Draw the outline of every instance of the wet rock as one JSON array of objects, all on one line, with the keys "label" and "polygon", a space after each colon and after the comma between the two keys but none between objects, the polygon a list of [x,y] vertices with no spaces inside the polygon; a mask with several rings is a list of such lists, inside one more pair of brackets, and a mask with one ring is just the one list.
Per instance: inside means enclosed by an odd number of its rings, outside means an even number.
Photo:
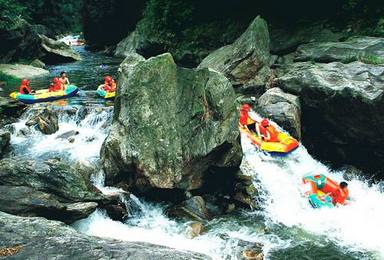
[{"label": "wet rock", "polygon": [[73,130],[66,132],[56,137],[56,139],[68,139],[70,137],[75,136],[79,134],[79,131]]},{"label": "wet rock", "polygon": [[229,82],[222,74],[206,69],[200,69],[196,70],[177,67],[170,54],[165,54],[146,60],[134,58],[127,58],[120,67],[119,85],[122,86],[115,100],[114,118],[110,133],[103,145],[101,155],[107,182],[111,184],[124,180],[143,191],[147,188],[193,190],[202,186],[205,174],[210,170],[237,169],[242,155],[238,140],[239,135],[237,127],[238,121],[238,114],[235,102],[235,94]]},{"label": "wet rock", "polygon": [[36,77],[40,77],[49,75],[49,71],[41,68],[34,67],[34,66],[18,64],[0,64],[0,72],[15,78],[22,79],[22,78],[26,78],[30,79]]},{"label": "wet rock", "polygon": [[242,87],[241,92],[247,92],[247,88],[257,89],[264,87],[271,74],[271,71],[269,66],[271,57],[269,51],[270,40],[267,23],[261,18],[257,17],[249,26],[247,30],[232,44],[221,48],[213,52],[204,59],[199,66],[199,68],[211,68],[222,73],[231,81],[232,85]]},{"label": "wet rock", "polygon": [[276,85],[285,91],[300,97],[302,112],[302,139],[307,149],[321,159],[332,162],[336,165],[341,164],[352,164],[369,172],[383,169],[384,156],[381,147],[384,142],[384,66],[366,64],[359,62],[354,62],[346,64],[335,62],[325,64],[321,63],[300,62],[287,66],[283,74],[276,81]]},{"label": "wet rock", "polygon": [[54,64],[64,62],[77,61],[81,60],[81,58],[80,54],[75,51],[69,46],[63,42],[57,41],[49,38],[43,35],[40,35],[42,51],[43,51],[44,55],[41,59],[46,62],[50,64]]},{"label": "wet rock", "polygon": [[15,254],[14,258],[23,259],[31,259],[58,258],[58,256],[63,259],[165,259],[211,259],[207,256],[190,252],[177,250],[161,246],[137,242],[126,242],[110,239],[104,239],[85,235],[78,232],[74,229],[59,222],[47,220],[43,218],[19,217],[0,212],[0,225],[3,229],[0,233],[0,248],[14,248],[17,246],[21,247]]},{"label": "wet rock", "polygon": [[242,254],[243,258],[241,259],[254,260],[263,260],[264,258],[264,254],[253,250],[244,250]]},{"label": "wet rock", "polygon": [[384,38],[368,37],[360,36],[351,38],[343,42],[316,42],[303,45],[298,48],[295,54],[295,61],[332,62],[336,61],[345,63],[349,63],[355,61],[359,61],[370,64],[384,64]]},{"label": "wet rock", "polygon": [[43,216],[50,219],[54,219],[63,221],[67,223],[72,223],[78,219],[86,217],[95,210],[98,204],[108,204],[108,199],[99,193],[92,189],[89,179],[85,179],[66,163],[53,159],[42,162],[36,162],[15,157],[11,159],[4,159],[0,161],[0,183],[1,197],[0,210],[10,213],[25,216]]},{"label": "wet rock", "polygon": [[48,135],[57,132],[59,129],[58,121],[58,117],[56,113],[52,110],[48,108],[45,108],[34,116],[29,120],[26,122],[26,126],[37,126],[37,130],[38,129],[43,133]]},{"label": "wet rock", "polygon": [[235,183],[236,183],[232,198],[237,205],[246,208],[255,209],[257,206],[256,202],[256,198],[258,194],[258,192],[256,188],[253,183],[252,177],[248,175],[243,174],[240,170],[236,176],[236,178]]},{"label": "wet rock", "polygon": [[204,225],[200,222],[193,222],[188,226],[186,230],[186,234],[187,238],[192,239],[196,237],[201,235],[204,231]]},{"label": "wet rock", "polygon": [[123,221],[128,215],[127,209],[126,209],[124,205],[115,204],[111,204],[103,207],[103,209],[105,209],[108,215],[112,220],[119,221]]},{"label": "wet rock", "polygon": [[185,218],[198,221],[205,221],[211,219],[211,216],[208,211],[206,207],[204,199],[200,196],[195,196],[183,202],[179,205],[173,207],[168,210],[167,212],[169,216],[177,218]]},{"label": "wet rock", "polygon": [[43,69],[45,69],[46,65],[40,60],[38,59],[33,60],[30,64],[31,66]]},{"label": "wet rock", "polygon": [[261,110],[262,114],[266,117],[271,119],[291,134],[294,138],[301,139],[301,110],[299,98],[296,96],[285,92],[278,88],[272,88],[265,92],[258,100],[258,106]]},{"label": "wet rock", "polygon": [[10,143],[11,136],[10,133],[2,130],[0,130],[0,156],[2,156],[3,152],[7,149]]},{"label": "wet rock", "polygon": [[74,137],[70,137],[69,139],[68,137],[68,142],[70,143],[74,143],[75,142],[75,138]]}]

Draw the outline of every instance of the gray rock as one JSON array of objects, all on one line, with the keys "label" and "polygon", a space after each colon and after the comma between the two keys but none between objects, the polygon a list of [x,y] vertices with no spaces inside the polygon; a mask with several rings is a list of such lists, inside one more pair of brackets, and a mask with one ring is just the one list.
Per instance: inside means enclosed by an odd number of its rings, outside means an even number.
[{"label": "gray rock", "polygon": [[66,132],[56,137],[58,139],[69,139],[67,138],[71,137],[75,136],[79,134],[79,131],[73,130]]},{"label": "gray rock", "polygon": [[206,207],[204,199],[200,196],[195,196],[183,202],[179,205],[173,207],[168,210],[167,213],[170,217],[181,218],[185,218],[197,221],[205,221],[211,219],[211,216]]},{"label": "gray rock", "polygon": [[184,251],[179,251],[165,247],[146,243],[136,242],[127,242],[109,239],[96,238],[79,233],[74,229],[59,222],[47,220],[43,218],[19,217],[0,212],[0,227],[2,231],[0,234],[0,248],[14,248],[20,246],[13,253],[15,259],[114,259],[206,259],[210,259],[209,257],[201,254]]},{"label": "gray rock", "polygon": [[9,124],[15,122],[18,117],[23,113],[25,108],[26,108],[26,105],[20,102],[13,99],[2,97],[0,97],[0,127],[2,127],[7,124]]},{"label": "gray rock", "polygon": [[63,42],[57,41],[49,38],[43,35],[39,35],[41,40],[41,45],[44,55],[41,59],[50,64],[61,62],[76,61],[82,60],[80,54],[75,51],[69,46]]},{"label": "gray rock", "polygon": [[108,199],[93,189],[89,180],[77,173],[66,163],[53,159],[43,162],[27,161],[18,157],[10,159],[4,159],[0,161],[0,183],[1,197],[0,210],[10,213],[26,216],[43,216],[47,218],[60,220],[67,223],[71,223],[81,218],[86,217],[95,210],[98,204],[102,205],[108,203]]},{"label": "gray rock", "polygon": [[342,42],[317,42],[301,45],[297,50],[295,54],[295,61],[305,61],[328,62],[332,62],[337,61],[347,63],[355,61],[359,61],[370,64],[384,64],[384,38],[367,37],[361,36],[350,38],[349,40]]},{"label": "gray rock", "polygon": [[20,78],[18,79],[26,78],[30,79],[36,77],[46,76],[49,75],[49,71],[44,69],[35,67],[30,65],[14,64],[0,64],[0,72],[6,74],[15,78]]},{"label": "gray rock", "polygon": [[197,189],[202,185],[204,176],[211,167],[226,168],[237,168],[241,160],[241,149],[237,139],[239,135],[237,127],[238,121],[238,113],[235,102],[235,94],[230,83],[222,74],[206,69],[186,69],[177,67],[170,54],[165,54],[145,60],[136,58],[127,58],[120,67],[119,88],[115,102],[114,118],[110,133],[103,146],[101,153],[102,160],[108,183],[113,183],[120,179],[129,180],[136,180],[132,183],[136,188],[143,189],[152,187],[170,189],[177,188],[187,190]]},{"label": "gray rock", "polygon": [[43,69],[45,69],[46,65],[40,60],[38,59],[33,60],[30,64],[31,66]]},{"label": "gray rock", "polygon": [[258,101],[258,105],[261,110],[263,115],[270,118],[287,131],[295,138],[300,139],[301,137],[301,110],[299,98],[296,96],[285,92],[278,88],[272,88],[267,91],[260,97]]},{"label": "gray rock", "polygon": [[6,149],[7,149],[10,143],[11,136],[10,133],[2,130],[0,130],[0,156],[2,155],[5,150]]},{"label": "gray rock", "polygon": [[49,135],[54,133],[58,131],[59,129],[58,121],[58,117],[56,113],[52,110],[48,108],[45,108],[39,112],[34,116],[26,122],[26,126],[37,126],[37,130],[38,129],[43,133]]},{"label": "gray rock", "polygon": [[258,17],[249,25],[247,30],[232,44],[221,48],[213,52],[204,59],[199,66],[199,68],[212,68],[212,69],[223,73],[231,82],[235,86],[242,86],[245,92],[247,87],[260,87],[265,86],[268,79],[271,75],[271,71],[269,66],[271,57],[269,50],[270,41],[267,23],[262,18]]},{"label": "gray rock", "polygon": [[122,57],[126,57],[132,54],[135,54],[137,49],[140,45],[140,37],[138,37],[138,33],[135,31],[134,31],[131,33],[124,39],[119,43],[117,45],[115,51],[115,56]]},{"label": "gray rock", "polygon": [[336,62],[325,64],[315,64],[306,62],[292,64],[286,68],[285,73],[276,80],[276,85],[284,90],[300,97],[302,111],[303,141],[307,148],[321,158],[339,164],[352,164],[368,171],[383,169],[384,155],[382,148],[384,132],[384,66],[366,64],[359,62],[354,62],[346,64]]}]

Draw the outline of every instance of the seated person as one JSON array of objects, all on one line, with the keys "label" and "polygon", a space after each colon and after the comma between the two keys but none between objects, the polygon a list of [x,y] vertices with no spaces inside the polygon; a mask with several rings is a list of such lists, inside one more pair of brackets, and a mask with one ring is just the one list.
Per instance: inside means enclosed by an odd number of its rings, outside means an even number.
[{"label": "seated person", "polygon": [[63,85],[65,89],[65,86],[70,84],[69,80],[65,71],[63,71],[60,73],[60,77],[59,79],[62,84],[63,84]]},{"label": "seated person", "polygon": [[107,92],[115,92],[116,90],[116,84],[112,77],[110,76],[106,76],[104,79],[104,90]]},{"label": "seated person", "polygon": [[32,94],[33,92],[30,88],[29,86],[30,80],[24,79],[22,79],[21,84],[19,88],[19,93],[22,94]]},{"label": "seated person", "polygon": [[256,124],[256,131],[259,137],[261,137],[262,140],[269,142],[276,142],[280,141],[278,139],[279,131],[273,126],[270,123],[267,119],[263,119],[261,122]]},{"label": "seated person", "polygon": [[329,195],[333,198],[332,199],[333,204],[337,205],[338,204],[343,205],[347,204],[347,201],[346,201],[349,196],[348,184],[347,183],[343,181],[344,182],[340,182],[339,187],[336,191],[333,192]]},{"label": "seated person", "polygon": [[240,112],[239,124],[243,127],[247,128],[251,131],[256,132],[255,123],[256,125],[256,120],[253,119],[250,114],[251,107],[249,104],[245,104],[241,107]]},{"label": "seated person", "polygon": [[64,90],[64,85],[62,83],[59,79],[60,78],[55,77],[52,82],[48,89],[50,91],[48,92],[52,92]]}]

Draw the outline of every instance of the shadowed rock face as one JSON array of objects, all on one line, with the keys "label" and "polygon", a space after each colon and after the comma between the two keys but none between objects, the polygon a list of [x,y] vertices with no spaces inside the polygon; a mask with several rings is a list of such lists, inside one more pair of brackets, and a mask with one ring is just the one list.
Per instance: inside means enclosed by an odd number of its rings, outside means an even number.
[{"label": "shadowed rock face", "polygon": [[201,187],[204,176],[211,167],[224,168],[237,168],[241,160],[241,149],[238,142],[238,114],[235,103],[235,95],[230,83],[222,74],[206,69],[186,69],[177,67],[170,54],[165,54],[144,61],[138,55],[129,57],[122,63],[119,81],[119,88],[115,103],[115,111],[111,131],[105,142],[101,152],[103,164],[109,184],[123,180],[132,184],[137,188],[154,188],[191,190]]},{"label": "shadowed rock face", "polygon": [[19,259],[44,259],[48,258],[65,259],[186,259],[210,259],[210,257],[196,253],[181,251],[169,248],[145,243],[133,242],[126,242],[109,239],[103,239],[84,235],[65,225],[59,222],[51,221],[41,218],[34,218],[18,217],[0,212],[0,248],[9,248],[19,246],[15,253],[14,258]]},{"label": "shadowed rock face", "polygon": [[266,22],[262,18],[258,17],[249,25],[248,29],[232,44],[225,46],[213,52],[204,59],[199,66],[199,68],[211,68],[224,74],[231,82],[235,86],[242,86],[242,88],[257,87],[265,86],[267,80],[270,76],[271,72],[269,65],[270,61],[269,44],[270,46],[268,27]]},{"label": "shadowed rock face", "polygon": [[299,62],[288,66],[282,76],[276,80],[276,85],[288,92],[300,96],[302,107],[303,140],[310,150],[323,159],[342,164],[351,163],[369,170],[382,170],[384,155],[382,149],[384,130],[384,66],[366,64],[359,62],[354,62],[346,64],[336,62],[325,64],[315,64],[307,62]]}]

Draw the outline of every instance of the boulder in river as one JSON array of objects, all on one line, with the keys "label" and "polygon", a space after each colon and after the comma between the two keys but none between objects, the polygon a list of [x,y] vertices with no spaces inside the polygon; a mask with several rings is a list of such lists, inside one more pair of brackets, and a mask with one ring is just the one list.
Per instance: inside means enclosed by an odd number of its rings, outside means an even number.
[{"label": "boulder in river", "polygon": [[352,164],[369,171],[383,170],[384,154],[382,147],[384,140],[384,66],[354,62],[346,64],[335,62],[325,64],[306,62],[299,62],[288,66],[276,81],[276,85],[285,91],[300,97],[302,112],[302,139],[307,148],[321,159],[330,161],[336,164]]},{"label": "boulder in river", "polygon": [[110,133],[102,147],[101,156],[107,182],[111,184],[124,180],[140,190],[151,188],[192,190],[201,187],[204,181],[204,176],[211,170],[231,169],[235,172],[241,161],[241,148],[239,144],[238,119],[238,112],[236,108],[234,91],[229,81],[220,73],[207,69],[188,69],[177,67],[170,54],[164,54],[146,60],[135,58],[127,58],[120,67],[119,88],[115,102],[114,118]]},{"label": "boulder in river", "polygon": [[43,61],[49,64],[53,64],[65,62],[76,61],[82,60],[80,54],[75,51],[69,46],[63,42],[58,41],[47,37],[43,35],[40,35],[42,51],[43,54],[41,58]]},{"label": "boulder in river", "polygon": [[38,68],[45,69],[46,67],[46,66],[42,61],[38,59],[34,59],[30,64],[30,65]]},{"label": "boulder in river", "polygon": [[49,71],[44,69],[35,67],[30,65],[14,64],[0,64],[0,72],[12,77],[20,79],[25,78],[32,79],[30,78],[45,76],[49,75]]},{"label": "boulder in river", "polygon": [[2,127],[7,124],[13,123],[24,111],[26,107],[26,105],[20,102],[13,99],[2,97],[0,97],[0,127]]},{"label": "boulder in river", "polygon": [[275,87],[265,92],[258,100],[258,107],[260,108],[263,115],[271,119],[291,134],[294,138],[301,139],[301,110],[299,97],[288,93],[286,93],[279,88]]},{"label": "boulder in river", "polygon": [[197,221],[205,221],[211,219],[211,216],[206,207],[204,199],[200,196],[195,196],[183,202],[179,205],[170,208],[167,212],[169,216],[177,218],[185,218]]},{"label": "boulder in river", "polygon": [[45,108],[39,112],[26,122],[26,125],[30,127],[31,126],[37,126],[38,129],[43,133],[49,135],[54,133],[58,131],[59,130],[58,119],[57,113],[56,113],[52,110],[48,108]]},{"label": "boulder in river", "polygon": [[231,82],[236,87],[242,87],[240,92],[254,92],[256,87],[256,91],[261,92],[260,88],[264,87],[271,75],[270,62],[271,56],[269,52],[270,39],[269,38],[268,26],[265,20],[260,17],[256,17],[248,28],[233,44],[225,46],[211,53],[203,60],[199,66],[199,68],[205,68],[207,67],[223,73]]},{"label": "boulder in river", "polygon": [[138,259],[180,259],[184,260],[211,259],[207,255],[185,251],[178,251],[174,249],[146,243],[138,242],[128,242],[110,239],[99,238],[85,235],[62,223],[37,217],[19,217],[0,212],[0,225],[2,232],[0,232],[0,247],[4,252],[8,252],[8,256],[14,255],[13,258],[18,259],[50,259],[54,258],[71,259],[129,259],[133,260]]},{"label": "boulder in river", "polygon": [[370,64],[384,64],[384,38],[369,37],[363,36],[354,37],[342,42],[317,42],[301,45],[295,53],[295,61],[304,61],[327,62],[332,62],[337,61],[345,63],[349,63],[353,61],[359,61]]},{"label": "boulder in river", "polygon": [[10,144],[10,140],[11,136],[10,133],[2,130],[0,130],[0,156],[2,155],[5,150],[9,145]]},{"label": "boulder in river", "polygon": [[66,163],[53,159],[42,162],[36,162],[16,157],[4,159],[0,161],[0,211],[4,211],[10,213],[25,216],[43,216],[50,219],[54,219],[63,221],[67,223],[71,223],[79,219],[86,217],[95,210],[98,205],[102,205],[109,203],[108,199],[92,188],[89,179],[85,179]]}]

